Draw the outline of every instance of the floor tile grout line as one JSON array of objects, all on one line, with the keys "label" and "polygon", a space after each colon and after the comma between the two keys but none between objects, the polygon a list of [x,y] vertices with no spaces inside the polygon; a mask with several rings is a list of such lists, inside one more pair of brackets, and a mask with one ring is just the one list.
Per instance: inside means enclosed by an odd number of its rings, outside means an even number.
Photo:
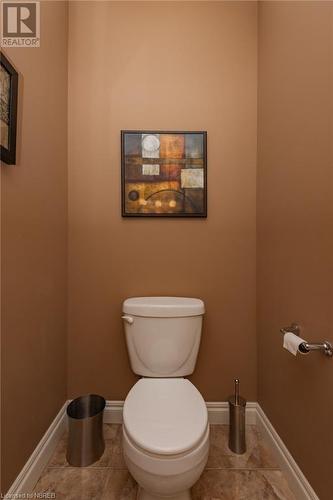
[{"label": "floor tile grout line", "polygon": [[101,469],[105,468],[120,469],[127,470],[127,467],[124,465],[98,465],[94,466],[90,465],[86,466],[79,467],[81,466],[74,466],[67,464],[63,464],[65,465],[46,465],[45,469]]},{"label": "floor tile grout line", "polygon": [[274,467],[264,467],[250,468],[246,467],[242,468],[228,467],[208,467],[203,470],[212,470],[217,471],[221,470],[226,471],[230,470],[233,471],[254,471],[252,472],[259,471],[275,471],[282,472],[280,468]]},{"label": "floor tile grout line", "polygon": [[[129,470],[125,467],[119,466],[99,466],[91,467],[89,466],[85,467],[63,466],[47,466],[45,470],[49,469],[54,470],[54,469],[67,470],[101,470],[108,469],[106,470],[125,471]],[[281,469],[277,467],[255,467],[257,468],[251,467],[207,467],[203,470],[212,470],[217,471],[221,470],[226,471],[230,470],[233,471],[276,471],[281,472]]]}]

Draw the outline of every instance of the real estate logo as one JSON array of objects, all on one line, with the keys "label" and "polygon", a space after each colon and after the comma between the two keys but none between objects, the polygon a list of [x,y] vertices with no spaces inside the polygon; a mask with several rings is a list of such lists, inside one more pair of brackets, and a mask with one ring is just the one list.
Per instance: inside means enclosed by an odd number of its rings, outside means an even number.
[{"label": "real estate logo", "polygon": [[40,2],[20,1],[3,1],[1,4],[1,47],[13,47],[34,48],[40,46]]}]

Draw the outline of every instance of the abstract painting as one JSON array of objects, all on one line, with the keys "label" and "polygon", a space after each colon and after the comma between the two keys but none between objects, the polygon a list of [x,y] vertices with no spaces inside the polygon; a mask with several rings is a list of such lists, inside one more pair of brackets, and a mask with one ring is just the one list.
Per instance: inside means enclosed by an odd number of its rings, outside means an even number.
[{"label": "abstract painting", "polygon": [[207,217],[207,175],[206,132],[121,131],[122,153],[122,217],[141,217]]},{"label": "abstract painting", "polygon": [[2,161],[8,164],[15,164],[16,158],[16,133],[17,111],[18,74],[14,68],[2,53],[0,55],[0,120],[1,144],[1,161]]}]

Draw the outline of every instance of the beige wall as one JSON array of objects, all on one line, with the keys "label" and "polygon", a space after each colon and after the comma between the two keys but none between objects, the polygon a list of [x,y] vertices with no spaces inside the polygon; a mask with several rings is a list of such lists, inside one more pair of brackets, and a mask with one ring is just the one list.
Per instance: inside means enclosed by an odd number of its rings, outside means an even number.
[{"label": "beige wall", "polygon": [[[201,296],[208,307],[198,365],[192,379],[207,400],[224,400],[232,388],[232,378],[238,375],[242,381],[242,391],[251,400],[256,399],[255,278],[255,213],[257,50],[257,12],[255,2],[189,3],[72,2],[70,6],[69,73],[69,345],[68,353],[69,398],[90,391],[100,393],[109,399],[124,399],[135,378],[129,366],[120,316],[122,301],[128,296],[153,295]],[[122,220],[120,209],[120,129],[208,130],[208,220]]]},{"label": "beige wall", "polygon": [[41,47],[33,49],[7,49],[6,54],[20,74],[18,158],[17,167],[1,165],[2,200],[1,211],[2,233],[2,452],[3,492],[8,489],[66,399],[66,293],[67,141],[67,7],[65,2],[46,2],[41,7]]},{"label": "beige wall", "polygon": [[[67,10],[64,1],[42,4],[42,45],[40,49],[11,49],[5,52],[21,73],[18,166],[1,168],[2,280],[2,384],[3,492],[10,485],[67,396],[72,397],[91,391],[100,393],[109,399],[124,399],[135,378],[129,367],[120,316],[122,300],[128,296],[157,294],[202,297],[208,307],[197,370],[192,379],[207,400],[224,400],[232,388],[232,377],[240,376],[245,397],[256,400],[256,337],[255,220],[257,88],[257,7],[255,2],[139,2],[71,2],[69,48],[69,208],[68,393],[66,397],[67,131]],[[330,472],[332,441],[330,430],[333,413],[331,362],[318,354],[295,359],[281,348],[280,327],[296,319],[302,326],[305,337],[312,340],[333,339],[332,325],[333,273],[333,168],[332,138],[333,134],[333,2],[259,2],[259,45],[258,270],[259,401],[322,500],[329,500],[333,484]],[[120,217],[120,129],[143,129],[208,130],[208,220],[129,220]],[[23,420],[19,408],[34,408]]]},{"label": "beige wall", "polygon": [[333,361],[317,353],[295,358],[282,349],[279,328],[293,321],[299,322],[305,338],[312,341],[333,340],[333,130],[333,2],[262,2],[259,11],[259,150],[258,185],[258,264],[259,402],[321,499],[331,500],[333,488],[332,461],[333,437],[332,431],[333,413]]}]

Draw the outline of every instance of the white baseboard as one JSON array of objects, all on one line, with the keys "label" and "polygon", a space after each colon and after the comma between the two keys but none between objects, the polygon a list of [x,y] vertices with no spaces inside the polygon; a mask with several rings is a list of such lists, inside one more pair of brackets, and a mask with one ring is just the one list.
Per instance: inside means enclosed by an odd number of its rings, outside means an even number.
[{"label": "white baseboard", "polygon": [[[212,424],[229,424],[229,407],[228,402],[207,402],[206,405],[207,406],[209,423]],[[248,402],[246,405],[246,423],[250,425],[256,425],[256,420],[257,402]]]},{"label": "white baseboard", "polygon": [[104,412],[104,423],[108,423],[121,424],[123,421],[123,409],[124,401],[108,401],[107,400],[106,405]]},{"label": "white baseboard", "polygon": [[66,428],[66,409],[67,403],[65,403],[55,418],[30,457],[7,493],[8,498],[14,498],[14,495],[29,493],[33,490],[45,467],[53,454],[58,443]]},{"label": "white baseboard", "polygon": [[[262,434],[275,456],[281,469],[284,473],[291,489],[298,500],[320,500],[316,494],[267,417],[258,403],[254,402],[248,402],[246,409],[246,424],[257,425]],[[54,420],[9,490],[8,494],[30,493],[33,489],[40,476],[51,457],[66,427],[66,409],[68,402],[66,402]],[[228,402],[206,402],[210,424],[228,424],[229,417],[228,406]],[[123,401],[107,401],[104,413],[104,422],[122,424]]]},{"label": "white baseboard", "polygon": [[[227,402],[207,402],[208,416],[210,424],[229,424],[229,408]],[[122,424],[122,419],[123,401],[107,401],[104,413],[104,423],[113,423]],[[249,402],[246,406],[246,424],[256,425],[256,419],[257,403],[253,402]]]},{"label": "white baseboard", "polygon": [[257,405],[257,424],[258,428],[265,440],[269,445],[278,463],[286,478],[290,488],[293,492],[297,500],[319,500],[319,498],[316,494],[294,459],[262,409],[258,403]]}]

